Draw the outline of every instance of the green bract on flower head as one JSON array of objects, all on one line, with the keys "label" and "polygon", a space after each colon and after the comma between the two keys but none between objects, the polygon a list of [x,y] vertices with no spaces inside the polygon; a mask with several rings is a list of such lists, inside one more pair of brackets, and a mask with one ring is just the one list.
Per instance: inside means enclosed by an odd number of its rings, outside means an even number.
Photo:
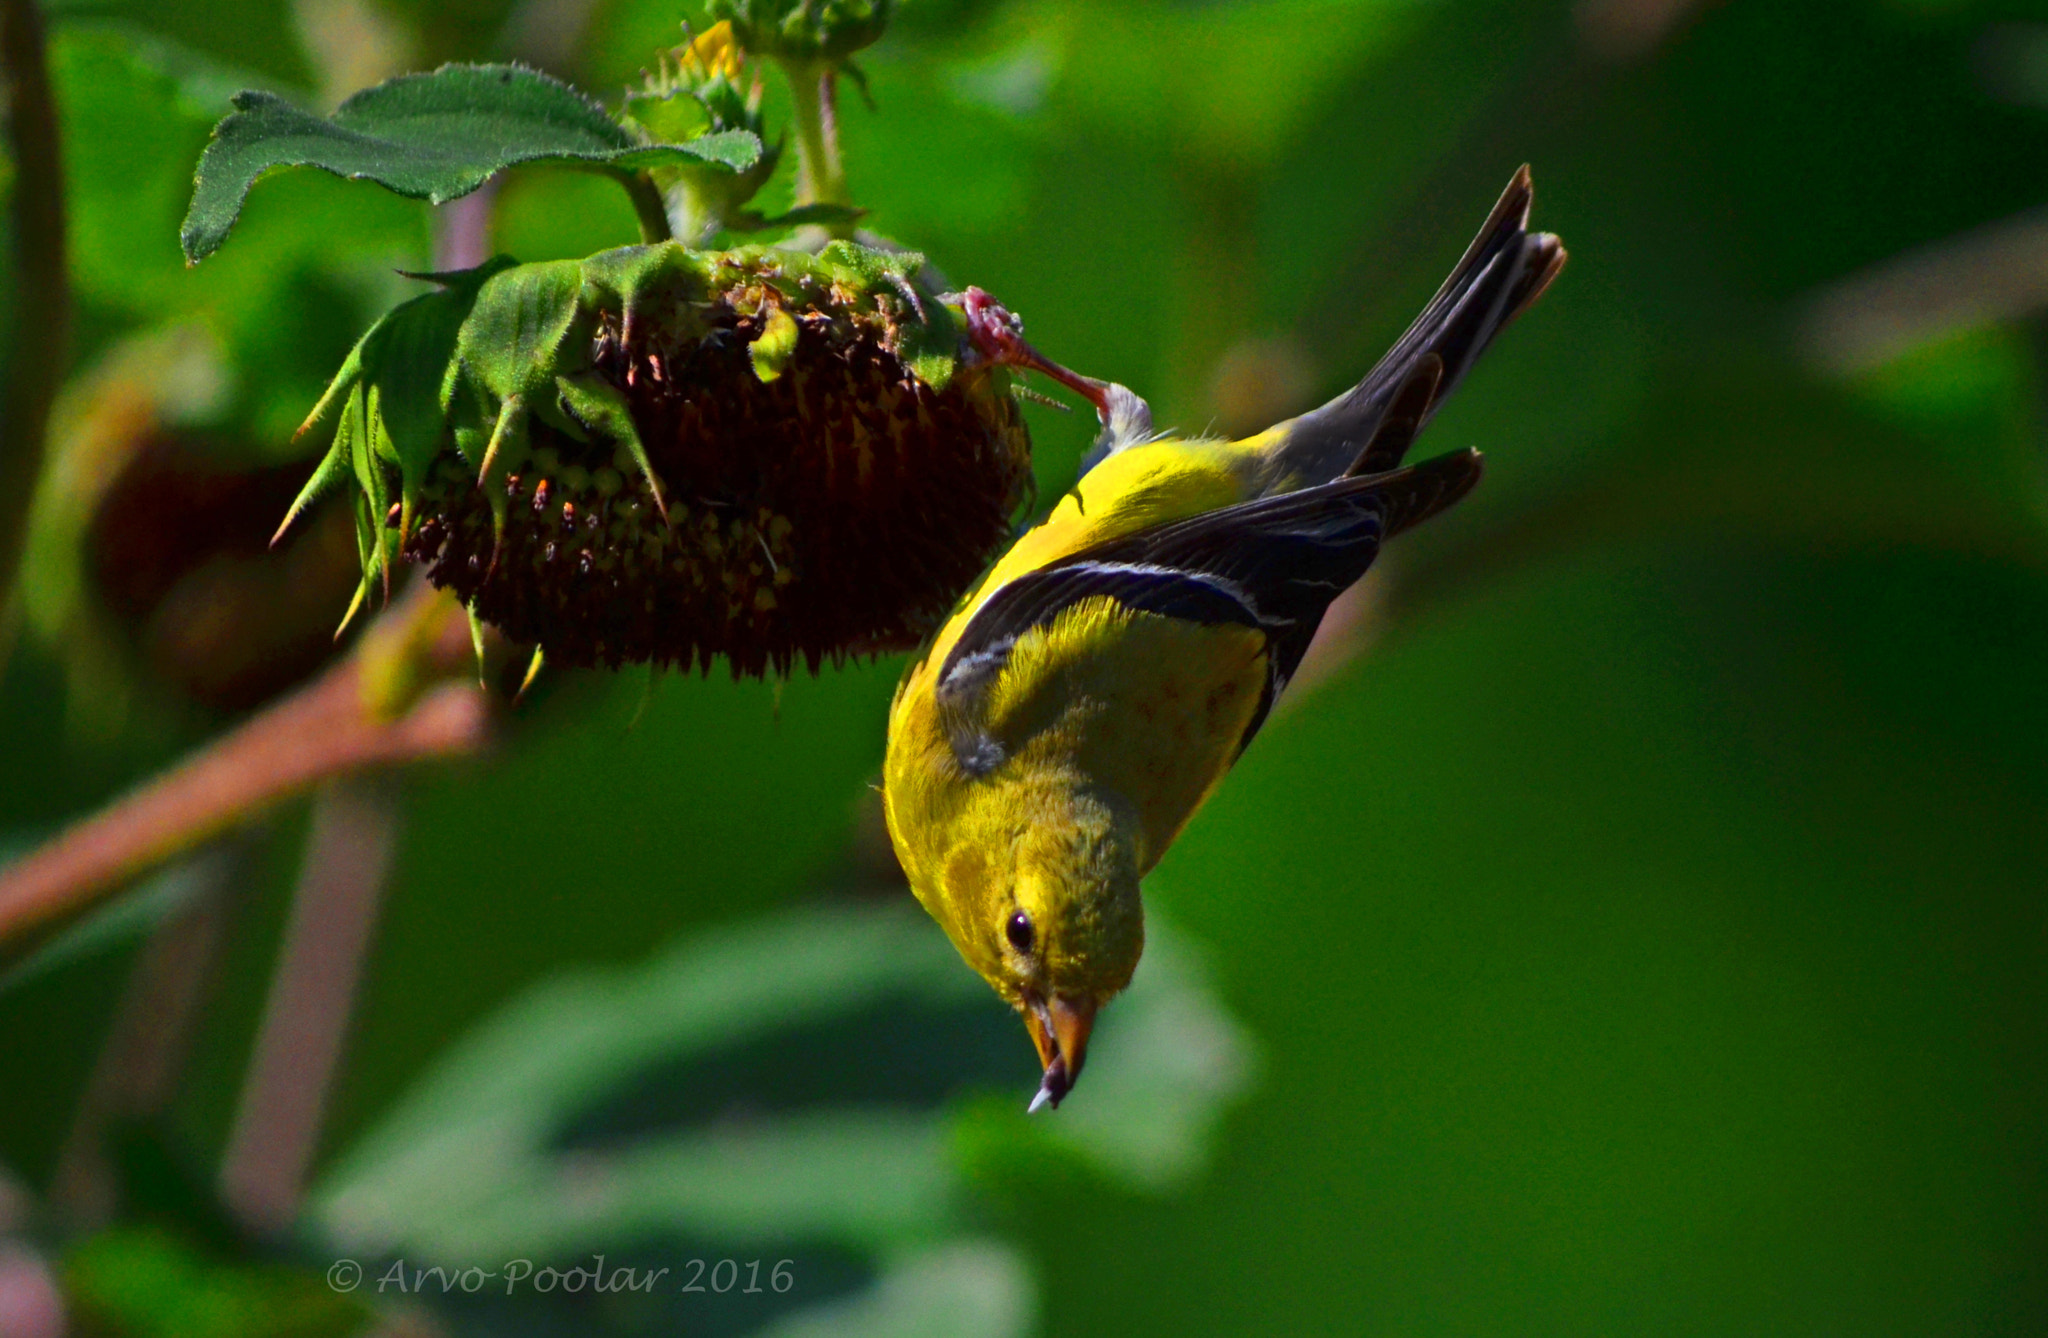
[{"label": "green bract on flower head", "polygon": [[333,424],[333,446],[292,515],[326,486],[352,484],[366,595],[406,555],[515,641],[539,645],[554,663],[704,665],[721,655],[741,674],[915,643],[1004,542],[1030,482],[1029,442],[1006,368],[976,350],[967,313],[920,285],[923,258],[834,242],[817,255],[755,247],[704,253],[668,243],[620,248],[580,260],[523,265],[501,258],[473,271],[431,276],[441,287],[393,310],[361,340],[306,425]]},{"label": "green bract on flower head", "polygon": [[711,0],[707,7],[714,18],[730,21],[741,44],[750,52],[792,63],[822,61],[839,63],[879,39],[885,30],[892,6],[890,0]]}]

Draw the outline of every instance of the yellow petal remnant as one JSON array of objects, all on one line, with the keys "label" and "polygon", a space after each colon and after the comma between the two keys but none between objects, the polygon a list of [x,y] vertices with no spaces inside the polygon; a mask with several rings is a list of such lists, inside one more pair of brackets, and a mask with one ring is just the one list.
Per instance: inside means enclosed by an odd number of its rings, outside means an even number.
[{"label": "yellow petal remnant", "polygon": [[686,77],[701,84],[721,75],[736,86],[740,81],[743,67],[743,53],[735,39],[730,21],[721,21],[696,37],[681,54],[679,62]]},{"label": "yellow petal remnant", "polygon": [[776,307],[766,321],[759,337],[749,347],[752,366],[756,376],[763,383],[771,382],[780,376],[796,352],[799,333],[797,322],[786,310]]}]

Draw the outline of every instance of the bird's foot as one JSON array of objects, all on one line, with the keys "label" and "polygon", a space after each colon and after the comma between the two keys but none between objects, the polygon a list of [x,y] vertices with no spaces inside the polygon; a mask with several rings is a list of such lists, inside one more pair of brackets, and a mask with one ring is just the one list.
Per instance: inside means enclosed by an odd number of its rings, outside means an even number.
[{"label": "bird's foot", "polygon": [[987,364],[1037,371],[1089,399],[1106,425],[1110,418],[1109,383],[1080,375],[1046,358],[1023,338],[1022,321],[981,288],[969,287],[962,295],[970,343]]},{"label": "bird's foot", "polygon": [[1091,452],[1092,460],[1153,438],[1151,415],[1147,401],[1125,386],[1080,375],[1046,358],[1023,338],[1022,322],[985,291],[971,286],[961,296],[972,347],[987,364],[1037,371],[1086,398],[1095,408],[1104,431]]}]

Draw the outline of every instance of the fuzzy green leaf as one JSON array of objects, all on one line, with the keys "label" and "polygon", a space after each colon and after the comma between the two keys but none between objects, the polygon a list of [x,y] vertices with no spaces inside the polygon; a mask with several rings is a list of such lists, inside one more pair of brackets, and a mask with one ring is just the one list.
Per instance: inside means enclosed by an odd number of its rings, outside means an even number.
[{"label": "fuzzy green leaf", "polygon": [[816,259],[820,266],[848,270],[863,285],[891,284],[898,280],[909,280],[923,269],[926,260],[922,254],[914,251],[887,251],[846,240],[838,240],[829,243],[818,252]]},{"label": "fuzzy green leaf", "polygon": [[219,248],[235,223],[249,189],[260,176],[278,168],[311,166],[351,179],[371,179],[400,195],[440,203],[468,194],[497,172],[519,164],[548,162],[626,172],[653,167],[711,164],[741,172],[761,158],[761,141],[748,131],[724,131],[680,144],[646,144],[609,117],[600,105],[565,84],[519,66],[448,66],[429,74],[399,77],[350,97],[329,119],[318,118],[266,92],[243,92],[234,98],[235,111],[219,123],[201,161],[181,239],[187,260],[195,263]]}]

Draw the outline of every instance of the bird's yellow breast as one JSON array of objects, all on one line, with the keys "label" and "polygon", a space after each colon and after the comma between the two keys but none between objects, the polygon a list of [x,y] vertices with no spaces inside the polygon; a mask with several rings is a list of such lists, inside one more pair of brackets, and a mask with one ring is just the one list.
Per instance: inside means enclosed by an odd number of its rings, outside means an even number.
[{"label": "bird's yellow breast", "polygon": [[1008,765],[1020,775],[1061,773],[1083,778],[1130,806],[1144,839],[1138,854],[1140,873],[1149,871],[1229,768],[1267,684],[1266,641],[1260,631],[1235,624],[1205,625],[1131,609],[1103,596],[1073,605],[1051,624],[1020,639],[990,698],[991,733],[1016,750]]},{"label": "bird's yellow breast", "polygon": [[905,674],[892,708],[884,796],[890,826],[916,894],[944,923],[960,908],[943,906],[945,869],[957,852],[1006,850],[1029,821],[1052,820],[1076,785],[1113,798],[1136,817],[1142,841],[1141,866],[1148,870],[1220,780],[1261,700],[1267,678],[1265,638],[1252,628],[1198,624],[1133,610],[1105,597],[1083,601],[1019,638],[985,700],[986,725],[1005,751],[1004,762],[988,775],[970,776],[954,756],[938,707],[936,675],[979,606],[1010,581],[1098,543],[1244,500],[1260,462],[1255,453],[1229,443],[1164,441],[1113,454],[1085,476],[1042,523],[1021,537],[955,611],[920,661]]},{"label": "bird's yellow breast", "polygon": [[1238,625],[1204,625],[1137,611],[1100,596],[1082,602],[1019,639],[988,697],[986,724],[1007,755],[990,775],[971,776],[953,756],[931,691],[906,692],[898,701],[886,771],[887,814],[914,885],[923,896],[954,849],[964,846],[993,850],[1009,844],[1033,814],[1051,810],[1044,797],[1084,785],[1136,817],[1140,872],[1148,871],[1223,777],[1259,704],[1267,681],[1266,642],[1258,631]]}]

